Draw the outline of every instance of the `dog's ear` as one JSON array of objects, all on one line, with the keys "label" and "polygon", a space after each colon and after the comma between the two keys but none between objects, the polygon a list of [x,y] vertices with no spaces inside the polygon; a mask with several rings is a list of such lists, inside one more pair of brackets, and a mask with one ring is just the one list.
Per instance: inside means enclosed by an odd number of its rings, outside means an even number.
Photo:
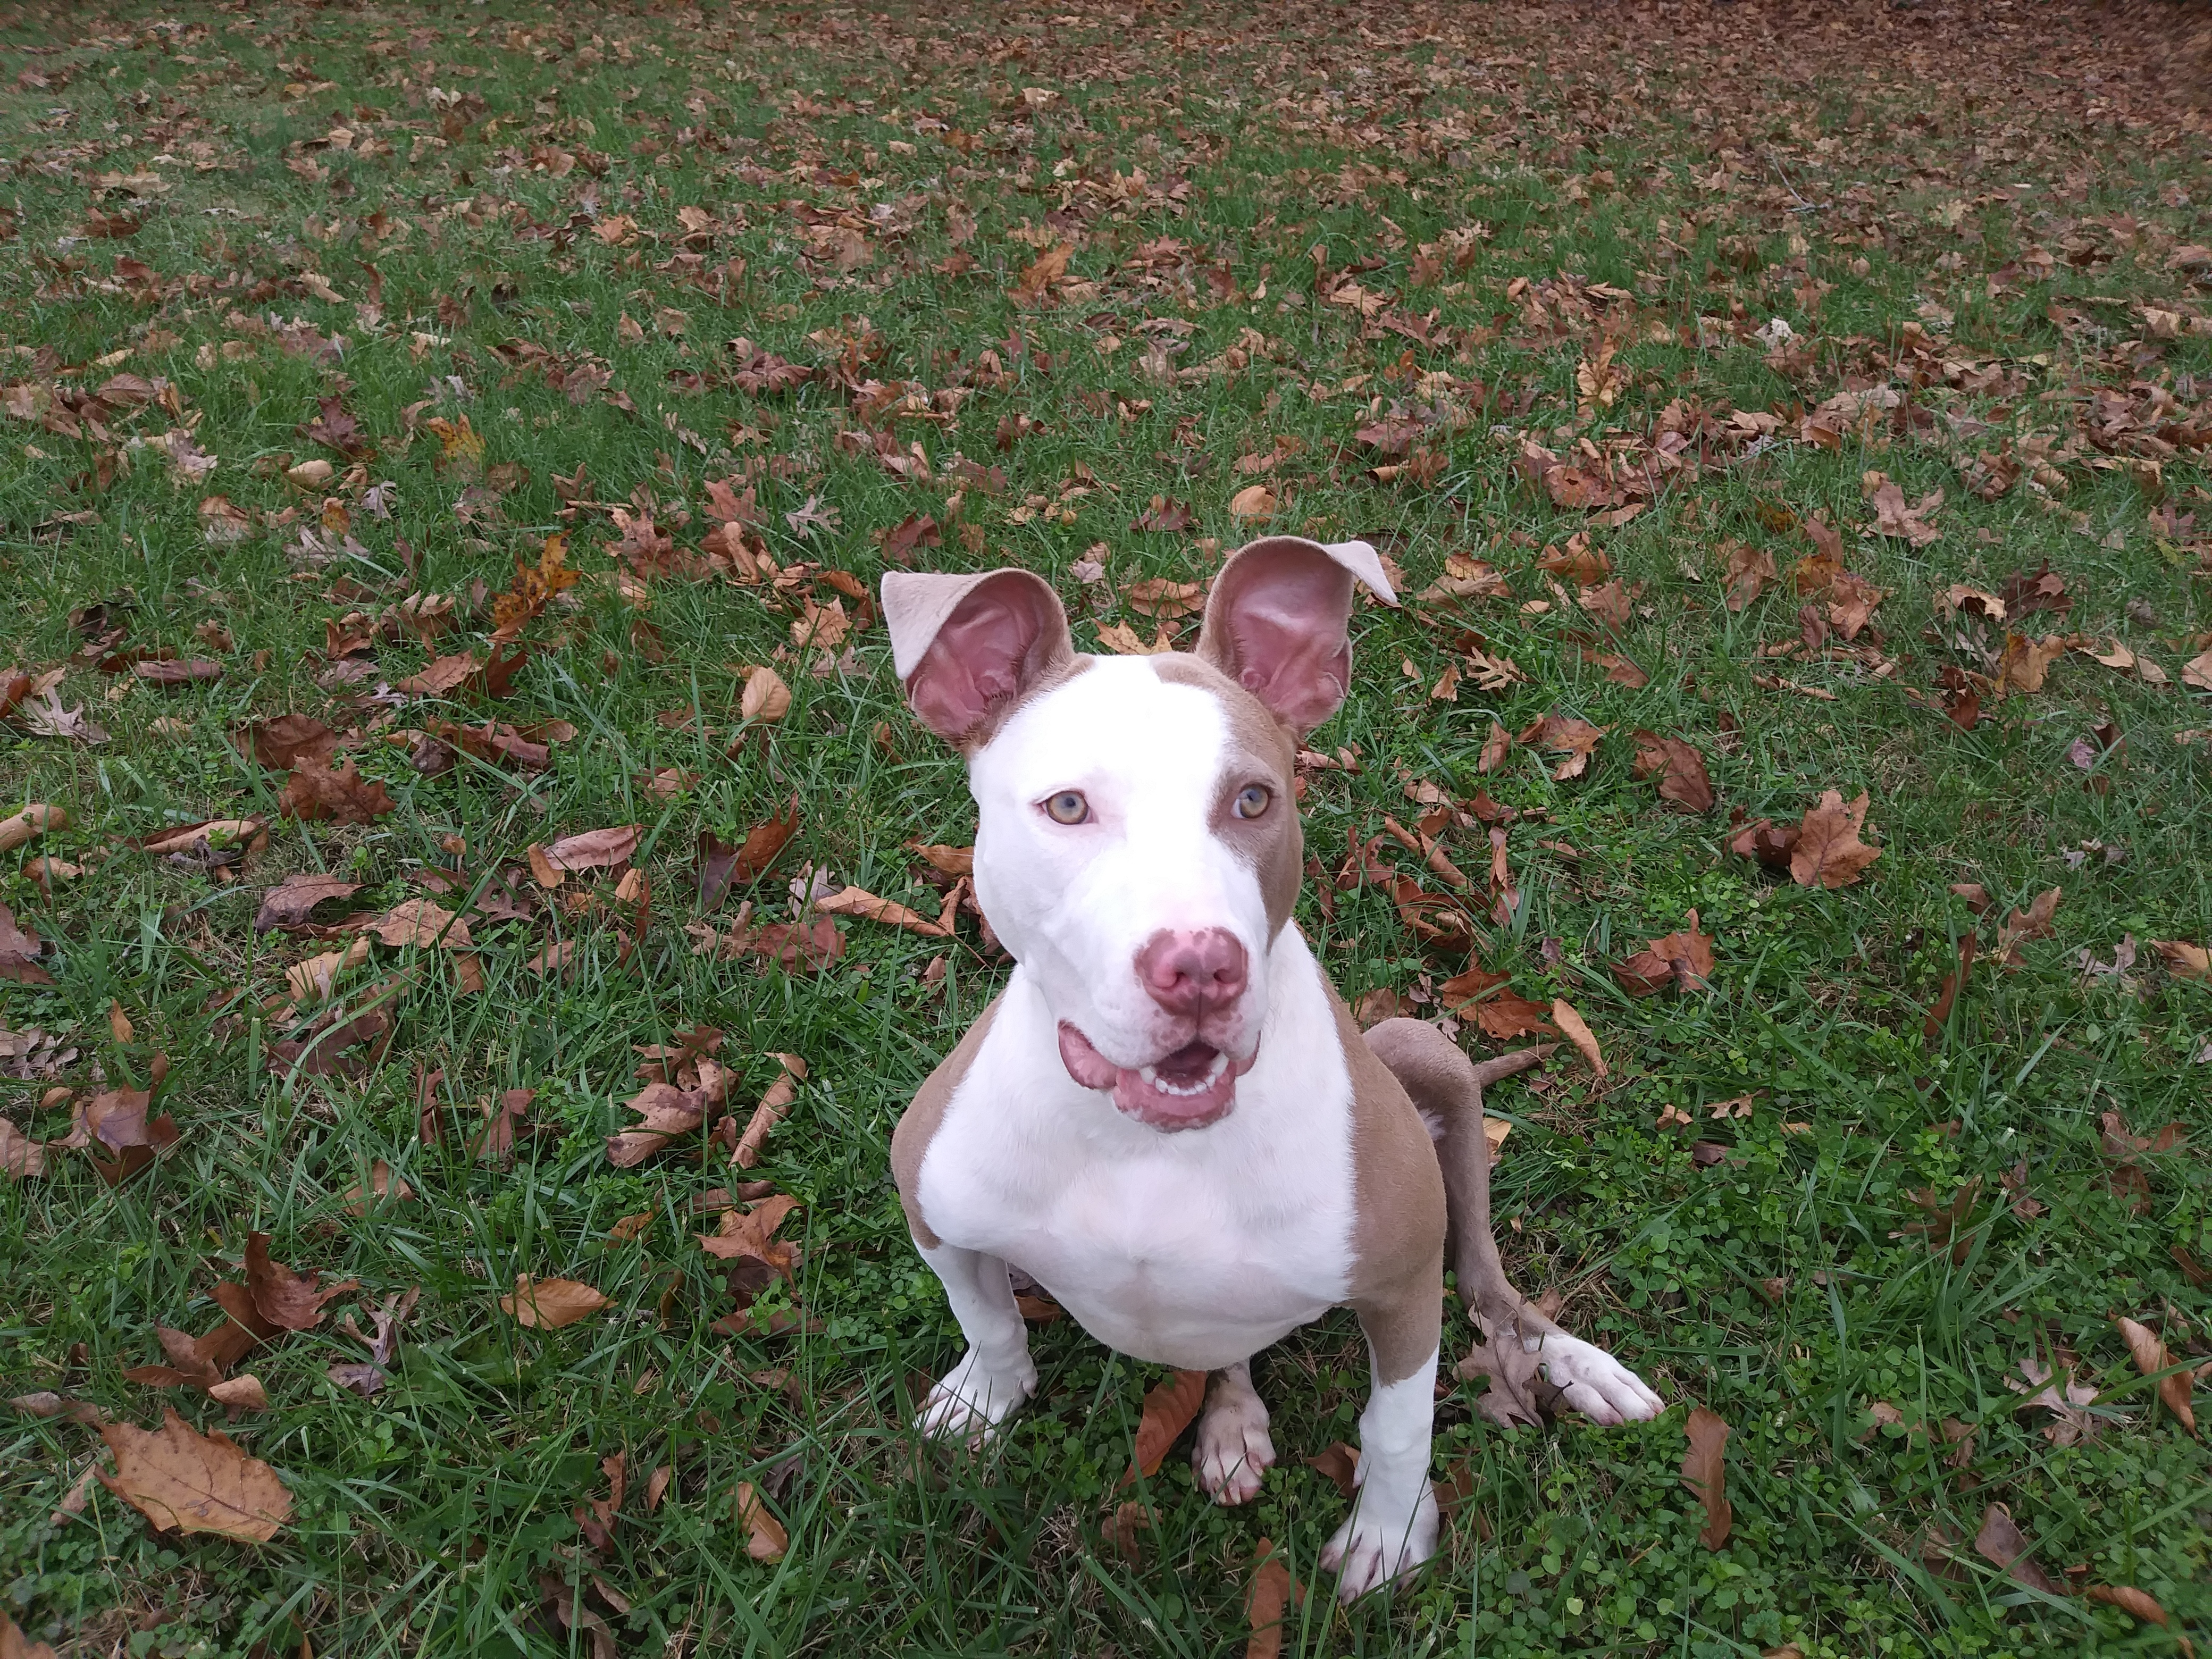
[{"label": "dog's ear", "polygon": [[1344,700],[1352,672],[1347,629],[1356,578],[1395,607],[1397,599],[1374,548],[1360,540],[1326,546],[1299,537],[1270,537],[1248,544],[1231,556],[1214,581],[1207,600],[1197,653],[1249,690],[1301,738],[1332,714]]},{"label": "dog's ear", "polygon": [[1065,611],[1057,595],[1041,578],[1025,570],[1007,568],[968,576],[890,571],[881,580],[882,607],[894,653],[894,663],[916,717],[941,736],[963,746],[973,738],[995,710],[1071,659],[1074,654]]}]

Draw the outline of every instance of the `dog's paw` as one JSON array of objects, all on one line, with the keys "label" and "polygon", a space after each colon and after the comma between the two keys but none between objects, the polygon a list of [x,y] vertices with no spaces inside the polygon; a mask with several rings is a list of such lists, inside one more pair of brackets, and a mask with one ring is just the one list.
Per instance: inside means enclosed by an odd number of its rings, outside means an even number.
[{"label": "dog's paw", "polygon": [[1319,1559],[1324,1571],[1337,1571],[1339,1599],[1348,1603],[1374,1589],[1407,1577],[1435,1552],[1439,1531],[1439,1514],[1432,1490],[1423,1478],[1418,1500],[1409,1507],[1374,1502],[1375,1494],[1363,1486],[1351,1514],[1324,1547]]},{"label": "dog's paw", "polygon": [[964,1439],[971,1449],[978,1449],[995,1433],[997,1427],[1033,1393],[1038,1379],[1033,1364],[1025,1364],[1020,1370],[1000,1375],[981,1364],[972,1349],[955,1369],[934,1385],[922,1404],[915,1423],[921,1433],[937,1440]]},{"label": "dog's paw", "polygon": [[1277,1457],[1269,1436],[1267,1414],[1255,1395],[1221,1396],[1208,1405],[1200,1422],[1192,1460],[1200,1486],[1217,1503],[1225,1506],[1246,1504],[1260,1493],[1265,1470],[1273,1466]]},{"label": "dog's paw", "polygon": [[1555,1335],[1546,1338],[1541,1352],[1541,1366],[1550,1382],[1561,1392],[1565,1404],[1602,1425],[1652,1419],[1664,1408],[1662,1401],[1641,1378],[1604,1350],[1571,1336]]}]

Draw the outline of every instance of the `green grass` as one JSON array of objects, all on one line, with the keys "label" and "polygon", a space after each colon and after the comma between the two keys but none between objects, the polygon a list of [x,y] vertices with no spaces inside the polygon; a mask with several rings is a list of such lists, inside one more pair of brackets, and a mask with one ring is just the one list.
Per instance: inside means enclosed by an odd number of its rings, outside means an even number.
[{"label": "green grass", "polygon": [[[697,833],[738,838],[796,793],[803,823],[772,871],[705,919],[785,916],[802,865],[936,913],[909,842],[966,843],[973,821],[957,762],[907,720],[878,626],[856,632],[848,671],[779,664],[794,697],[732,756],[742,665],[791,657],[789,604],[727,582],[663,577],[623,593],[604,514],[562,517],[554,483],[585,468],[591,495],[651,506],[680,547],[707,530],[705,484],[750,467],[779,562],[817,561],[874,586],[880,538],[911,514],[943,524],[940,568],[1017,562],[1047,574],[1089,645],[1147,576],[1200,580],[1255,525],[1231,519],[1236,465],[1287,438],[1272,524],[1369,536],[1413,592],[1449,553],[1490,561],[1515,597],[1361,613],[1359,679],[1304,797],[1308,844],[1330,873],[1388,813],[1416,817],[1408,782],[1533,813],[1508,833],[1523,904],[1475,953],[1516,991],[1572,1000],[1613,1067],[1514,1082],[1501,1240],[1523,1287],[1566,1290],[1569,1326],[1616,1349],[1675,1406],[1625,1430],[1490,1428],[1462,1384],[1438,1408],[1439,1473],[1464,1464],[1476,1493],[1410,1589],[1338,1612],[1324,1593],[1293,1616],[1297,1654],[2162,1652],[2212,1638],[2212,1498],[2203,1448],[2156,1407],[2109,1320],[2143,1321],[2203,1364],[2212,1302],[2174,1256],[2209,1261],[2205,987],[2173,978],[2151,940],[2206,940],[2205,697],[2181,680],[2211,623],[2203,569],[2212,324],[2190,244],[2211,190],[2185,104],[2098,12],[1884,13],[1768,35],[1770,21],[1521,9],[975,9],[921,20],[848,8],[813,13],[533,7],[1,12],[0,380],[88,391],[116,372],[164,377],[183,417],[156,404],[68,434],[1,421],[0,617],[21,665],[69,663],[73,608],[122,601],[133,646],[219,658],[220,682],[167,694],[71,661],[61,695],[112,740],[99,747],[0,727],[0,804],[64,807],[70,828],[9,855],[0,897],[49,942],[47,987],[0,981],[0,1023],[78,1050],[59,1075],[0,1078],[20,1129],[62,1134],[64,1109],[40,1109],[167,1065],[179,1143],[150,1170],[111,1188],[79,1154],[0,1188],[0,1380],[149,1425],[165,1401],[282,1473],[296,1514],[273,1543],[160,1537],[98,1485],[77,1518],[47,1518],[101,1448],[67,1418],[0,1419],[0,1609],[64,1654],[583,1652],[548,1611],[542,1580],[584,1596],[623,1653],[1240,1653],[1249,1563],[1264,1535],[1302,1580],[1343,1501],[1302,1459],[1350,1437],[1365,1358],[1346,1315],[1265,1356],[1282,1457],[1249,1509],[1217,1511],[1197,1494],[1180,1449],[1146,1499],[1158,1524],[1132,1563],[1100,1542],[1150,1370],[1048,1326],[1038,1398],[986,1456],[916,1447],[912,1382],[951,1363],[957,1331],[908,1240],[886,1165],[908,1095],[992,994],[1003,969],[965,920],[941,986],[921,978],[939,942],[848,922],[842,960],[818,975],[693,954]],[[484,989],[375,945],[342,995],[413,966],[383,1063],[356,1079],[285,1078],[266,1066],[284,966],[338,945],[252,931],[258,894],[295,870],[363,883],[356,908],[387,909],[457,861],[472,882],[562,833],[642,824],[650,921],[626,962],[605,881],[601,908],[476,927]],[[780,1051],[811,1067],[757,1171],[805,1202],[793,1296],[818,1328],[767,1340],[708,1327],[731,1307],[695,1195],[731,1173],[666,1154],[627,1172],[605,1153],[639,1085],[634,1048],[717,1026],[742,1114],[775,1077]],[[421,1287],[388,1387],[372,1400],[325,1370],[362,1349],[329,1323],[259,1349],[270,1411],[128,1382],[161,1325],[199,1331],[248,1234],[368,1297]],[[362,700],[421,667],[411,641],[377,647],[374,678],[325,688],[325,623],[506,584],[558,528],[583,580],[530,629],[537,652],[507,699],[441,708]],[[1931,699],[1947,665],[1990,672],[1936,601],[2049,562],[2074,600],[2027,631],[2121,639],[2166,672],[2159,687],[2070,653],[1970,732]],[[1513,465],[1530,441],[1646,440],[1675,398],[1711,413],[1772,411],[1771,442],[1716,433],[1639,515],[1617,527],[1559,506]],[[358,757],[398,806],[365,828],[299,823],[225,737],[247,717],[308,713],[366,734]],[[934,481],[902,479],[867,445],[860,410],[821,380],[758,398],[671,378],[722,368],[733,337],[812,368],[863,333],[866,379],[977,389],[938,420],[897,419]],[[1858,884],[1808,890],[1727,850],[1731,811],[1793,823],[1823,788],[1869,793],[1882,855]],[[1413,991],[1462,969],[1371,887],[1300,919],[1346,994]],[[1798,623],[1796,520],[1840,525],[1850,565],[1887,592],[1854,657],[1765,658]],[[428,716],[566,723],[552,765],[418,775],[378,728]],[[1638,592],[1617,641],[1650,682],[1630,690],[1583,659],[1605,633],[1533,568],[1586,529]],[[441,1068],[443,1101],[536,1091],[510,1165],[417,1137],[416,1075]],[[2172,1626],[2042,1595],[1971,1547],[2001,1501],[2070,1588],[2135,1585]],[[1717,938],[1710,990],[1632,1001],[1606,970],[1687,912]],[[2052,1445],[2008,1385],[2031,1358],[2073,1365],[2121,1413],[2091,1441]],[[1688,1404],[1731,1424],[1732,1539],[1717,1553],[1678,1474]],[[1492,717],[1516,732],[1548,711],[1609,727],[1586,777],[1559,782],[1521,748],[1480,775]],[[269,838],[228,881],[129,844],[209,817],[259,817]],[[1701,817],[1631,775],[1639,727],[1681,736],[1706,755],[1722,805]],[[495,1306],[518,1273],[588,1280],[612,1299],[559,1332],[520,1330]],[[1431,405],[1426,481],[1373,482],[1354,435],[1398,404]],[[1863,473],[1945,495],[1932,544],[1862,535]],[[314,571],[295,550],[325,493],[283,470],[321,456],[362,553]],[[1800,441],[1799,419],[1846,389],[1907,395],[1832,449]],[[350,480],[297,428],[339,394],[376,448]],[[2099,1115],[2182,1144],[2146,1159],[2138,1206],[2100,1152]],[[1722,605],[1726,541],[1771,550],[1786,579],[1738,613]],[[465,497],[426,421],[466,414],[495,495]],[[518,346],[599,363],[631,406],[568,398]],[[571,1512],[605,1492],[601,1458],[623,1454],[632,1493],[604,1553]],[[1018,308],[1008,297],[1042,243],[1093,289]],[[2000,911],[2063,891],[2051,935],[1996,963]],[[749,1560],[732,1494],[770,1492],[791,1548]],[[1479,635],[1526,681],[1427,690]],[[1978,1179],[1960,1260],[1905,1229]],[[1969,493],[1976,453],[2013,449],[2045,469],[1992,500]],[[1626,383],[1609,410],[1577,408],[1576,374],[1601,334]],[[345,1195],[380,1158],[418,1195],[356,1218]],[[1967,933],[1984,959],[1932,1037],[1922,1024]],[[212,475],[173,483],[159,442],[189,421]],[[210,546],[202,497],[270,518],[235,546]],[[1350,278],[1445,341],[1360,321]],[[1807,348],[1794,362],[1729,326],[1782,317]],[[579,971],[549,982],[526,965],[550,938],[576,942]],[[1190,504],[1190,532],[1134,531],[1155,495]],[[1965,1455],[1875,1418],[1960,1419]],[[867,238],[867,263],[841,273],[822,216]],[[44,854],[87,866],[48,896],[27,863]],[[344,347],[320,362],[276,337],[295,321]],[[801,539],[784,515],[823,501],[836,528]],[[1468,871],[1486,869],[1480,828],[1446,834]],[[143,226],[83,240],[88,206]],[[673,801],[643,787],[661,769],[696,775]],[[715,293],[686,283],[737,258],[745,270]],[[678,1472],[649,1514],[637,1494],[656,1467]],[[1756,1095],[1750,1117],[1714,1122],[1709,1103]],[[1188,337],[1157,384],[1146,345]]]}]

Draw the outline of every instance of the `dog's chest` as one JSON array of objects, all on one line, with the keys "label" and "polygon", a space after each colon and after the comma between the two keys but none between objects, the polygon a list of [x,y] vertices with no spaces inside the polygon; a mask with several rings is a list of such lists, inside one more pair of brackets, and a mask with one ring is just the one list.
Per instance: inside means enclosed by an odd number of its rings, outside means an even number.
[{"label": "dog's chest", "polygon": [[1035,1277],[1095,1337],[1140,1358],[1190,1367],[1216,1367],[1243,1358],[1342,1300],[1349,1279],[1353,1218],[1350,1084],[1316,970],[1313,989],[1319,1010],[1279,1007],[1230,1116],[1205,1129],[1166,1135],[1123,1117],[1102,1097],[1074,1087],[1058,1060],[1040,999],[1013,985],[975,1066],[951,1102],[920,1172],[929,1224],[949,1243],[1000,1256]]}]

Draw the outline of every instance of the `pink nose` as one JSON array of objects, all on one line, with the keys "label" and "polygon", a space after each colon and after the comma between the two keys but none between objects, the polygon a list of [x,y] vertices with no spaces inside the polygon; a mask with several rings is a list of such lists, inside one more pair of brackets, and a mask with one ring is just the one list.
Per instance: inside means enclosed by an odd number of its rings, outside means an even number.
[{"label": "pink nose", "polygon": [[1152,936],[1134,960],[1137,975],[1147,994],[1164,1009],[1180,1017],[1202,1018],[1234,1003],[1246,988],[1248,961],[1244,945],[1228,930],[1218,927],[1192,932],[1164,929]]}]

